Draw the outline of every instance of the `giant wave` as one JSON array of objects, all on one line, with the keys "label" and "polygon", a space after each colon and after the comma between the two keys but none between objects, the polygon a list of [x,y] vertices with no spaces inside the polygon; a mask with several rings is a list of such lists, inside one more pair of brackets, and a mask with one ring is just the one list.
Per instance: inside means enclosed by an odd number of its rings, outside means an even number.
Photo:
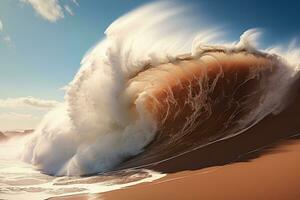
[{"label": "giant wave", "polygon": [[113,22],[106,31],[106,38],[89,51],[82,61],[80,69],[66,89],[65,102],[47,114],[28,142],[22,156],[24,160],[35,165],[44,173],[56,175],[81,175],[109,171],[126,160],[133,166],[143,165],[162,161],[206,145],[213,142],[237,135],[254,125],[270,113],[279,113],[288,102],[293,84],[298,77],[300,50],[292,47],[286,51],[277,48],[257,49],[259,30],[251,29],[242,34],[238,42],[227,41],[221,30],[200,22],[187,14],[189,9],[169,2],[156,2],[137,9]]}]

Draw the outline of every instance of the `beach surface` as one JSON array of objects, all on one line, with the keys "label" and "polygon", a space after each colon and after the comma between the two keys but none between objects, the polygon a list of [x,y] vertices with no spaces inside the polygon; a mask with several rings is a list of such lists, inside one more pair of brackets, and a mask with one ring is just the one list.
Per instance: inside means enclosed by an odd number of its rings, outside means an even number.
[{"label": "beach surface", "polygon": [[128,188],[106,193],[98,197],[102,199],[109,200],[129,199],[133,200],[138,199],[179,199],[255,199],[273,199],[298,200],[300,197],[300,170],[300,159],[299,155],[300,151],[300,141],[292,141],[288,144],[284,144],[272,150],[266,155],[248,162],[239,162],[223,166],[211,167],[204,169],[174,173],[152,183],[139,185]]}]

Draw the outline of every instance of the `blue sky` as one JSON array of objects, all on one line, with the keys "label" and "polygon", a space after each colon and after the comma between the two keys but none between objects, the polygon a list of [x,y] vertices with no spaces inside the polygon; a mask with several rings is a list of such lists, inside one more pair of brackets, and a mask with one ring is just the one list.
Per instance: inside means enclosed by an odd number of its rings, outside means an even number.
[{"label": "blue sky", "polygon": [[[13,98],[16,104],[21,102],[22,106],[0,106],[0,120],[4,120],[10,114],[15,116],[20,115],[23,125],[18,125],[14,128],[29,128],[36,125],[48,108],[43,104],[35,106],[27,105],[25,100],[20,98],[32,96],[38,99],[62,101],[64,93],[60,88],[67,84],[73,77],[80,65],[80,61],[86,52],[104,36],[104,31],[115,19],[133,9],[150,1],[136,0],[129,1],[125,0],[39,0],[0,0],[0,104],[9,98]],[[204,19],[214,24],[223,26],[230,31],[230,39],[236,40],[242,32],[250,28],[256,27],[265,28],[264,45],[284,43],[300,35],[300,23],[299,18],[300,2],[289,0],[284,1],[234,0],[202,0],[196,1],[186,0],[179,2],[193,6],[195,12],[199,12]],[[0,129],[12,129],[14,116],[9,126],[0,125]],[[27,116],[29,121],[24,120]],[[34,117],[31,121],[29,116]]]}]

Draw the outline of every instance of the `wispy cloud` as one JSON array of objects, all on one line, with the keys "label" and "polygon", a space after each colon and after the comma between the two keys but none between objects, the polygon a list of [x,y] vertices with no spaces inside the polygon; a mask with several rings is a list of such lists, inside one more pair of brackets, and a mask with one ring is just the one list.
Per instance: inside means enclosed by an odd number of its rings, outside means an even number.
[{"label": "wispy cloud", "polygon": [[[28,4],[32,6],[32,7],[41,17],[50,22],[55,22],[65,17],[64,12],[68,13],[71,16],[75,15],[74,14],[73,10],[67,5],[62,6],[59,0],[20,0],[20,1]],[[79,7],[79,3],[75,0],[71,0],[72,3]]]},{"label": "wispy cloud", "polygon": [[2,21],[0,18],[0,43],[4,43],[5,44],[9,47],[14,47],[14,45],[11,38],[8,34],[6,34],[4,30],[4,26]]},{"label": "wispy cloud", "polygon": [[77,0],[71,0],[75,5],[79,7],[79,2],[78,4]]},{"label": "wispy cloud", "polygon": [[3,28],[3,24],[0,18],[0,32],[2,32],[4,27]]},{"label": "wispy cloud", "polygon": [[72,16],[74,15],[74,13],[68,5],[65,5],[64,7],[67,13]]},{"label": "wispy cloud", "polygon": [[51,100],[45,100],[32,97],[19,97],[21,98],[16,98],[0,99],[0,108],[9,108],[28,107],[34,107],[38,108],[49,109],[57,106],[58,104],[59,106],[59,102]]},{"label": "wispy cloud", "polygon": [[0,131],[20,130],[30,129],[34,129],[40,122],[42,118],[41,116],[37,115],[33,115],[28,113],[20,112],[0,112]]},{"label": "wispy cloud", "polygon": [[5,44],[9,47],[14,47],[14,45],[10,36],[8,35],[7,35],[2,38],[2,39]]},{"label": "wispy cloud", "polygon": [[42,17],[47,20],[51,22],[55,22],[60,19],[65,17],[64,16],[63,10],[58,0],[21,0],[21,1],[31,5],[36,12]]}]

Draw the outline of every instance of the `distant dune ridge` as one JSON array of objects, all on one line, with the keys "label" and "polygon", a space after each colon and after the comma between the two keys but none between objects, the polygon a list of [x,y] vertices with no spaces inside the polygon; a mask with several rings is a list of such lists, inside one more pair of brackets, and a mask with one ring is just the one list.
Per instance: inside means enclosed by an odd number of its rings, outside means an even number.
[{"label": "distant dune ridge", "polygon": [[16,130],[12,131],[7,131],[1,132],[0,130],[0,141],[5,141],[10,139],[14,139],[15,137],[19,137],[26,136],[34,132],[34,129],[26,129],[28,130],[24,130],[20,131],[22,130],[14,131]]},{"label": "distant dune ridge", "polygon": [[6,137],[1,131],[0,134],[0,141],[6,139]]},{"label": "distant dune ridge", "polygon": [[28,134],[30,134],[34,132],[34,129],[26,129],[26,130],[10,131],[5,131],[3,134],[8,138],[14,137],[17,136],[24,136]]}]

